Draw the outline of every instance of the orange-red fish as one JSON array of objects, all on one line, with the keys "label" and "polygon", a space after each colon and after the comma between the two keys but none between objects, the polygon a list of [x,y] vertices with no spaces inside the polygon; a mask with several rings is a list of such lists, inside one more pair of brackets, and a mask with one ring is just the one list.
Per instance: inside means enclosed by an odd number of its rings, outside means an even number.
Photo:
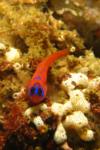
[{"label": "orange-red fish", "polygon": [[28,94],[30,101],[31,99],[32,104],[38,104],[42,101],[43,101],[46,96],[47,90],[47,75],[49,67],[52,66],[53,63],[59,58],[64,56],[68,54],[68,52],[65,48],[65,50],[62,50],[54,53],[47,57],[38,65],[36,70],[28,84]]}]

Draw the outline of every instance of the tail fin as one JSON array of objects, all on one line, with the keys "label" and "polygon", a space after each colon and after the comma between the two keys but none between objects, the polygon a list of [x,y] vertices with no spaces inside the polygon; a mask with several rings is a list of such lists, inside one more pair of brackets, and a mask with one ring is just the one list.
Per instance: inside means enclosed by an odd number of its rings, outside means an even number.
[{"label": "tail fin", "polygon": [[56,52],[52,54],[46,58],[39,64],[37,69],[34,75],[35,76],[40,75],[41,76],[42,74],[42,81],[44,81],[45,82],[47,78],[47,73],[50,66],[52,66],[53,63],[59,58],[69,54],[69,53],[66,49],[64,50],[63,50]]},{"label": "tail fin", "polygon": [[65,50],[58,51],[52,54],[45,59],[44,62],[45,63],[47,67],[49,67],[58,59],[69,54],[68,50],[67,49],[63,49]]}]

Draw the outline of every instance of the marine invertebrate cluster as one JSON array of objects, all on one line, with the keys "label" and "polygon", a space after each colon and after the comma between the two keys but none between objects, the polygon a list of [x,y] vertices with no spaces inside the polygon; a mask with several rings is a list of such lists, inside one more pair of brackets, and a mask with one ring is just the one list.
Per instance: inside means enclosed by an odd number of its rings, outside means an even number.
[{"label": "marine invertebrate cluster", "polygon": [[[24,113],[24,117],[31,123],[32,122],[37,129],[40,134],[47,134],[50,127],[52,127],[53,131],[53,125],[54,127],[53,136],[52,137],[56,144],[63,146],[64,142],[66,146],[67,139],[69,135],[67,135],[67,130],[71,129],[76,131],[78,135],[81,140],[86,141],[91,141],[95,140],[95,136],[94,138],[95,133],[92,129],[89,124],[89,121],[87,115],[90,111],[94,109],[93,114],[95,110],[96,114],[100,111],[93,107],[91,107],[91,100],[89,103],[89,98],[87,99],[85,94],[90,93],[90,91],[98,91],[99,89],[99,77],[93,78],[88,77],[88,75],[80,72],[78,73],[73,72],[66,75],[61,79],[61,89],[69,96],[63,103],[55,102],[51,102],[49,105],[44,102],[38,109],[38,112],[34,111],[34,107],[26,109]],[[22,99],[25,95],[26,91],[24,87],[20,89],[20,92],[16,92],[12,95],[15,100]],[[16,118],[10,119],[12,118],[8,119],[7,120],[7,124],[6,122],[5,127],[8,131],[12,130],[12,133],[20,127],[17,126],[17,122],[12,128],[10,122]],[[15,57],[14,62],[12,66],[16,72],[19,72],[24,66],[17,62],[19,58]],[[51,116],[57,119],[55,123],[54,122],[52,126],[50,124],[48,128],[48,126],[45,118],[49,118]],[[17,113],[18,117],[21,115]],[[68,143],[67,142],[67,146],[71,149],[68,145]],[[36,116],[34,116],[34,113],[36,113]],[[15,114],[11,111],[13,115]],[[18,67],[15,66],[19,65],[18,66]],[[15,110],[17,109],[12,109]],[[27,121],[26,122],[27,125]]]},{"label": "marine invertebrate cluster", "polygon": [[11,62],[12,61],[20,58],[20,55],[17,49],[13,48],[10,48],[8,52],[5,53],[5,54],[7,61]]},{"label": "marine invertebrate cluster", "polygon": [[[89,87],[90,88],[89,84],[95,80],[96,79],[90,79],[86,74],[80,73],[71,73],[66,79],[65,76],[61,83],[61,87],[64,91],[68,93],[69,97],[65,102],[61,103],[55,102],[51,102],[51,104],[49,106],[46,104],[45,103],[40,106],[42,107],[40,107],[43,112],[49,112],[49,116],[51,114],[57,118],[58,122],[56,126],[54,136],[53,135],[54,141],[58,144],[62,144],[62,143],[67,141],[67,136],[68,138],[67,131],[68,130],[75,130],[77,133],[80,139],[84,141],[94,141],[95,139],[95,132],[90,126],[90,125],[87,114],[91,111],[91,103],[88,98],[87,100],[86,97],[86,90],[87,92]],[[38,116],[36,117],[38,121],[40,126],[46,126],[46,125],[45,121],[41,120],[41,116],[42,117],[40,112],[40,116]],[[32,112],[34,115],[34,111],[30,108],[29,109],[25,111],[26,116],[31,119],[33,119],[28,116],[31,116],[32,118]],[[35,121],[33,123],[37,126],[38,126]],[[28,114],[27,111],[30,110],[30,111]]]},{"label": "marine invertebrate cluster", "polygon": [[[51,103],[50,107],[45,104],[44,103],[42,107],[41,105],[42,111],[48,111],[58,118],[57,120],[59,120],[54,134],[54,141],[58,144],[60,144],[66,141],[67,139],[67,129],[74,129],[78,134],[81,139],[85,141],[89,141],[94,140],[94,131],[90,128],[89,127],[89,123],[88,119],[85,115],[84,113],[86,113],[90,111],[90,104],[85,98],[80,90],[72,89],[69,93],[70,98],[63,104],[55,102]],[[38,116],[36,120],[38,120],[39,126],[46,126],[45,122],[42,121],[40,116]],[[33,117],[31,116],[32,112],[32,110],[30,107],[30,113],[26,113],[28,111],[27,109],[25,113],[30,119],[31,121],[31,118],[29,116]],[[36,126],[38,126],[35,120],[34,118],[34,122]],[[63,117],[65,117],[66,118],[62,120]],[[81,83],[80,81],[80,77],[79,80],[80,84]],[[73,94],[75,91],[75,95]],[[88,76],[86,79],[87,80]],[[77,82],[77,77],[76,80]],[[75,97],[76,94],[76,99]],[[84,74],[83,75],[84,77]]]},{"label": "marine invertebrate cluster", "polygon": [[[0,150],[16,149],[21,150],[38,149],[53,150],[51,149],[60,150],[77,150],[81,149],[86,150],[100,149],[99,139],[100,135],[99,119],[98,119],[100,112],[100,69],[99,67],[100,61],[98,57],[97,59],[91,50],[87,50],[86,45],[87,34],[83,35],[83,27],[87,30],[89,25],[89,33],[95,30],[99,24],[98,8],[89,8],[90,2],[81,0],[73,1],[74,0],[60,1],[59,10],[51,6],[58,4],[57,0],[52,1],[42,0],[11,0],[7,1],[3,0],[0,3],[0,76]],[[30,104],[27,95],[27,86],[39,63],[43,61],[47,57],[53,53],[66,48],[71,52],[68,56],[57,61],[48,72],[48,90],[46,99],[36,106]],[[38,93],[37,86],[34,94]],[[87,26],[84,26],[85,20]],[[65,4],[63,8],[62,2]],[[37,98],[34,99],[37,103]],[[94,12],[93,16],[91,12]],[[97,36],[95,40],[98,40]],[[98,2],[93,2],[94,4]],[[91,34],[88,36],[91,37]]]}]

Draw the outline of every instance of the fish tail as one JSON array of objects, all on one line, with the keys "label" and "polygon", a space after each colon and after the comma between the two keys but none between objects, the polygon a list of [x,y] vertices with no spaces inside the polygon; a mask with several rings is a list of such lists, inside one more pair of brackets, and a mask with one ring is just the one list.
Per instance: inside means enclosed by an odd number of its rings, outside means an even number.
[{"label": "fish tail", "polygon": [[41,76],[42,74],[42,81],[44,81],[45,82],[47,78],[47,74],[49,67],[51,67],[56,60],[60,58],[69,54],[68,50],[67,49],[63,49],[65,50],[58,51],[52,54],[46,58],[45,59],[45,60],[41,62],[38,66],[36,73],[34,76],[40,75]]},{"label": "fish tail", "polygon": [[58,51],[47,57],[45,61],[48,67],[50,66],[58,59],[69,54],[69,51],[67,49],[63,49],[65,50]]}]

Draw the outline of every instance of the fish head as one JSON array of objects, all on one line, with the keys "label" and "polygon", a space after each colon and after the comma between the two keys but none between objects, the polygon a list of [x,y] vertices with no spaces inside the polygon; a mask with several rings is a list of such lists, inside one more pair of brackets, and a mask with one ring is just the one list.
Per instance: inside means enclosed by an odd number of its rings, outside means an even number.
[{"label": "fish head", "polygon": [[30,99],[33,105],[34,104],[39,104],[42,100],[43,102],[44,97],[45,99],[47,89],[45,89],[47,88],[43,86],[39,83],[37,83],[33,84],[30,88],[29,86],[28,94]]}]

